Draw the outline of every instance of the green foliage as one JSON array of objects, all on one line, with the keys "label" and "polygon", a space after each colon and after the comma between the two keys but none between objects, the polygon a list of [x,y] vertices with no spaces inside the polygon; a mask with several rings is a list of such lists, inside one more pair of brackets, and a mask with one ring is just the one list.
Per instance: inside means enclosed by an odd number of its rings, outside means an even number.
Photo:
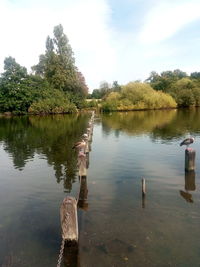
[{"label": "green foliage", "polygon": [[58,90],[53,90],[49,96],[45,98],[33,103],[30,107],[28,111],[31,113],[36,114],[51,114],[68,113],[72,113],[77,111],[75,105],[69,101],[66,95]]},{"label": "green foliage", "polygon": [[162,92],[157,92],[150,87],[150,85],[143,83],[132,82],[122,87],[121,93],[115,92],[110,93],[106,99],[102,104],[102,107],[103,111],[129,110],[152,109],[169,108],[176,107],[176,103],[173,98],[169,95]]},{"label": "green foliage", "polygon": [[161,91],[169,93],[176,101],[179,107],[198,106],[200,105],[200,73],[198,72],[191,73],[190,77],[184,72],[179,70],[175,70],[173,71],[168,71],[162,72],[159,76],[159,74],[155,72],[151,72],[150,76],[147,80],[152,87],[156,90],[161,90]]},{"label": "green foliage", "polygon": [[85,100],[85,103],[84,107],[87,108],[96,108],[94,109],[98,108],[98,105],[99,101],[98,100],[94,100],[88,101],[90,100]]},{"label": "green foliage", "polygon": [[194,72],[190,74],[190,78],[193,79],[200,79],[200,72]]},{"label": "green foliage", "polygon": [[118,83],[117,81],[113,81],[113,82],[112,86],[108,86],[110,85],[105,81],[104,81],[100,83],[100,88],[98,89],[94,89],[91,95],[90,94],[90,98],[98,99],[102,99],[106,97],[109,93],[114,92],[120,92],[122,88]]},{"label": "green foliage", "polygon": [[102,92],[98,89],[94,89],[90,97],[91,98],[97,99],[101,99],[103,96]]},{"label": "green foliage", "polygon": [[69,43],[67,36],[64,34],[62,24],[54,27],[54,38],[47,37],[46,44],[46,49],[45,54],[40,56],[38,65],[32,67],[34,72],[42,77],[45,77],[52,87],[59,90],[67,92],[71,92],[83,95],[84,97],[88,92],[88,88],[85,82],[85,80],[81,72],[80,73],[75,65],[75,61],[72,49]]},{"label": "green foliage", "polygon": [[[17,114],[23,114],[30,110],[37,113],[51,113],[72,112],[76,111],[75,105],[79,108],[84,107],[84,99],[88,92],[88,88],[86,84],[85,79],[81,72],[76,67],[72,49],[65,34],[64,34],[62,25],[54,26],[54,38],[47,37],[45,54],[40,56],[38,65],[32,67],[34,74],[28,75],[26,68],[21,66],[11,57],[6,58],[4,62],[4,71],[0,78],[0,112],[6,112],[8,111]],[[58,93],[56,90],[60,90],[60,96]],[[68,96],[63,93],[68,92]],[[70,103],[71,100],[74,103]]]},{"label": "green foliage", "polygon": [[164,92],[168,92],[172,85],[173,84],[177,81],[185,77],[187,77],[187,74],[184,72],[178,69],[177,69],[173,71],[165,71],[160,74],[160,75],[156,72],[155,71],[151,72],[149,78],[145,81],[149,82],[152,87],[156,90],[161,90]]},{"label": "green foliage", "polygon": [[8,111],[16,113],[25,113],[28,109],[32,102],[40,98],[43,92],[49,88],[49,86],[44,80],[39,77],[30,75],[27,74],[27,70],[23,67],[16,63],[15,59],[11,57],[7,57],[4,62],[4,67],[5,71],[2,75],[0,79],[0,112],[4,112]]},{"label": "green foliage", "polygon": [[169,92],[175,99],[178,105],[178,106],[182,106],[186,107],[191,106],[199,106],[200,102],[200,88],[196,82],[188,78],[182,78],[173,84],[169,91]]}]

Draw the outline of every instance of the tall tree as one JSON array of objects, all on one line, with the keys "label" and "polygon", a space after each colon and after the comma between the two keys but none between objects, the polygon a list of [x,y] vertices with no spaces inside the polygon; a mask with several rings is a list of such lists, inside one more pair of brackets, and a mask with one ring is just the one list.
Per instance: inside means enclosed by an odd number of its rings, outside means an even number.
[{"label": "tall tree", "polygon": [[62,25],[61,24],[54,27],[54,38],[47,37],[46,44],[46,49],[45,54],[40,56],[38,65],[32,67],[35,72],[41,76],[46,78],[51,85],[56,89],[67,92],[71,92],[76,93],[83,95],[87,93],[85,82],[83,82],[83,75],[79,73],[75,65],[75,61],[73,52],[68,40],[67,36],[64,34]]}]

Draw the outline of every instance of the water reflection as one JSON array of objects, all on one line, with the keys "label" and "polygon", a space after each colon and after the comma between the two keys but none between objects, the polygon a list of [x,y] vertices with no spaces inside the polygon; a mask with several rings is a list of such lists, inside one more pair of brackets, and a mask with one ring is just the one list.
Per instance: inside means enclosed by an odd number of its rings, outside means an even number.
[{"label": "water reflection", "polygon": [[188,171],[190,172],[185,172],[185,190],[190,191],[195,191],[196,187],[195,182],[195,171]]},{"label": "water reflection", "polygon": [[180,194],[187,202],[192,203],[194,202],[192,198],[192,194],[188,193],[189,192],[185,192],[181,190],[180,189]]},{"label": "water reflection", "polygon": [[79,254],[79,250],[78,245],[71,246],[71,245],[69,246],[65,245],[63,257],[64,266],[67,267],[78,267],[82,266],[80,264]]},{"label": "water reflection", "polygon": [[146,204],[146,196],[144,195],[142,195],[142,208],[145,208]]},{"label": "water reflection", "polygon": [[192,198],[192,194],[191,194],[187,191],[195,191],[196,187],[195,182],[195,171],[188,171],[190,172],[185,172],[185,191],[187,192],[185,192],[182,190],[180,190],[180,194],[187,202],[192,203],[194,202]]},{"label": "water reflection", "polygon": [[164,110],[150,111],[126,112],[107,114],[102,114],[102,127],[104,135],[109,135],[114,128],[116,138],[119,137],[121,133],[125,132],[126,134],[131,135],[151,134],[150,136],[153,142],[159,139],[163,142],[168,142],[175,139],[185,135],[199,133],[200,117],[200,109],[184,109],[180,110]]},{"label": "water reflection", "polygon": [[26,163],[33,159],[35,155],[39,155],[41,158],[45,158],[50,166],[53,166],[58,184],[62,181],[67,192],[71,191],[72,184],[75,180],[77,168],[77,157],[75,152],[71,149],[73,145],[80,137],[84,132],[86,128],[88,119],[88,115],[57,115],[55,116],[48,116],[42,117],[38,116],[22,117],[0,118],[0,140],[3,144],[3,148],[11,155],[14,167],[22,171],[26,164]]},{"label": "water reflection", "polygon": [[78,203],[78,207],[84,210],[88,210],[88,206],[87,199],[88,193],[87,182],[87,178],[86,176],[82,176],[81,178],[80,176],[80,189]]}]

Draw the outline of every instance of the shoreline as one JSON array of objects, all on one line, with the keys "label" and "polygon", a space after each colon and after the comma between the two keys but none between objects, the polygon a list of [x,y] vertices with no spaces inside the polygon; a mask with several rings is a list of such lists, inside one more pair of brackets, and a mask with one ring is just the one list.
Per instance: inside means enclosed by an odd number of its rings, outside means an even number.
[{"label": "shoreline", "polygon": [[70,113],[39,113],[41,114],[29,113],[28,112],[26,113],[17,114],[10,112],[6,112],[0,113],[0,118],[2,117],[6,117],[23,116],[42,116],[57,115],[76,114],[85,113],[89,112],[94,111],[101,113],[121,112],[122,112],[147,111],[165,110],[171,110],[188,109],[195,109],[200,107],[198,106],[192,106],[190,107],[173,107],[161,108],[147,109],[149,108],[141,109],[131,109],[123,110],[125,109],[119,110],[114,110],[104,111],[100,109],[85,109],[79,110],[75,113],[76,112]]}]

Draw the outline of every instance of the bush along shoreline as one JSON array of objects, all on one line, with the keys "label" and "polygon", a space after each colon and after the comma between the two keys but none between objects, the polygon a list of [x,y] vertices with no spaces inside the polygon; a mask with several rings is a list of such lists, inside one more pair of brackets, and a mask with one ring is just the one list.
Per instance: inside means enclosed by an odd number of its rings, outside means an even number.
[{"label": "bush along shoreline", "polygon": [[124,86],[122,86],[122,90],[119,92],[111,92],[105,99],[102,103],[101,107],[102,111],[106,112],[113,111],[124,111],[143,110],[166,109],[177,108],[177,104],[171,95],[161,92],[155,91],[149,84],[143,83],[131,82]]}]

